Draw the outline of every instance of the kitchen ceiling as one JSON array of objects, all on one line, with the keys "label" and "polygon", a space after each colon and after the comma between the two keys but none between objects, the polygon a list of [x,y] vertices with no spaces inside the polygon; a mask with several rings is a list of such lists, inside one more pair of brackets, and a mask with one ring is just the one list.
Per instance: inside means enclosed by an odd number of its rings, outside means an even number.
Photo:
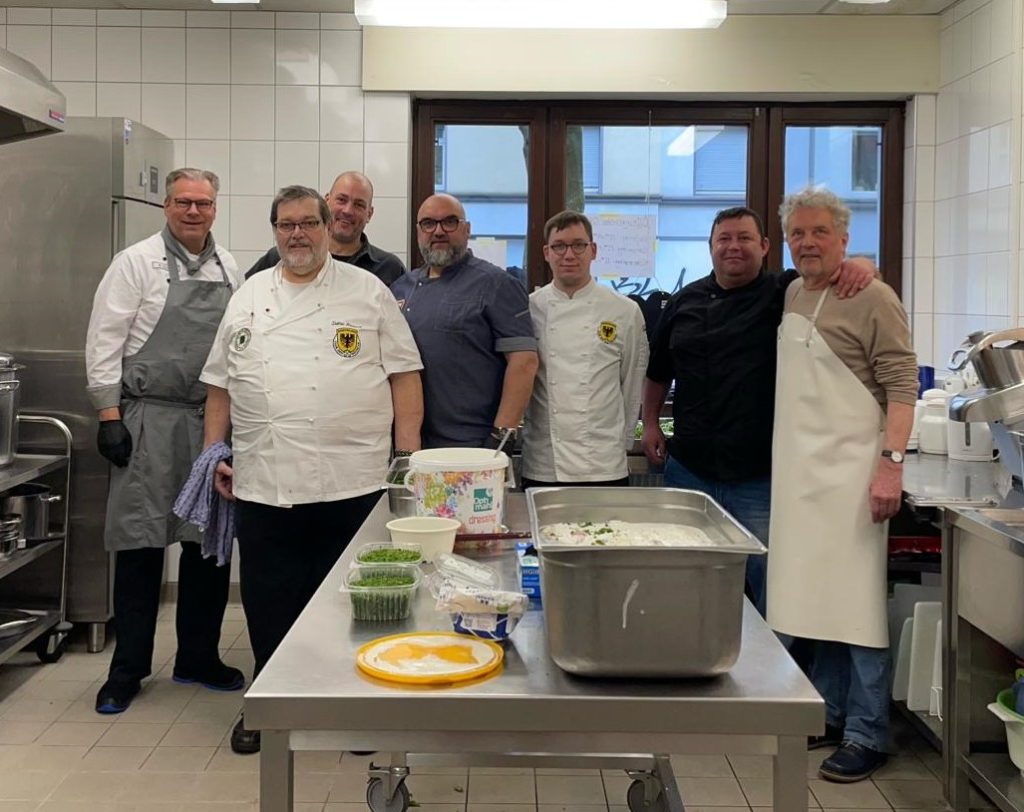
[{"label": "kitchen ceiling", "polygon": [[[728,0],[728,14],[733,15],[766,14],[868,14],[924,15],[937,14],[953,4],[957,0],[892,0],[886,3],[856,4],[832,0]],[[58,0],[14,0],[5,6],[36,7],[97,8],[217,10],[236,10],[257,9],[265,11],[334,12],[353,12],[354,0],[264,0],[258,5],[228,5],[214,4],[208,0]]]}]

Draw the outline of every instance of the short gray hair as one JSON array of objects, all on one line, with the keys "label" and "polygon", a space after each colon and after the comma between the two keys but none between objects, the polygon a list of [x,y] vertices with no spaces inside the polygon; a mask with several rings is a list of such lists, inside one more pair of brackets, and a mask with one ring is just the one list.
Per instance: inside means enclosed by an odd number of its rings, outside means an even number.
[{"label": "short gray hair", "polygon": [[318,192],[312,188],[299,185],[291,185],[280,189],[272,202],[270,217],[271,225],[276,225],[278,207],[282,203],[307,199],[312,199],[318,202],[318,209],[321,220],[324,224],[329,224],[332,220],[330,209],[324,197]]},{"label": "short gray hair", "polygon": [[219,177],[211,171],[188,167],[183,167],[172,170],[166,177],[165,182],[165,199],[169,199],[173,184],[180,180],[205,181],[209,183],[213,189],[215,198],[219,191],[220,185]]},{"label": "short gray hair", "polygon": [[825,209],[831,214],[835,228],[841,234],[848,233],[851,217],[851,210],[842,202],[838,196],[823,186],[809,186],[785,197],[779,209],[779,213],[784,236],[787,231],[789,218],[795,210],[803,208]]}]

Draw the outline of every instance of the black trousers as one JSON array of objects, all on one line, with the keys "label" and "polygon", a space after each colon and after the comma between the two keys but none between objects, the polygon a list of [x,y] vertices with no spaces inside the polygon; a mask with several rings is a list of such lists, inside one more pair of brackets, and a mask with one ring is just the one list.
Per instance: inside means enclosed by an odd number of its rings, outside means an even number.
[{"label": "black trousers", "polygon": [[521,478],[521,487],[524,491],[528,488],[535,487],[561,487],[566,486],[589,487],[626,487],[630,484],[628,476],[620,479],[604,481],[582,482],[553,482],[533,480],[525,477]]},{"label": "black trousers", "polygon": [[339,501],[306,504],[285,508],[238,500],[236,513],[240,563],[240,589],[255,663],[254,676],[258,675],[380,498],[380,491]]},{"label": "black trousers", "polygon": [[[117,551],[115,567],[114,602],[116,644],[109,674],[109,681],[123,686],[135,686],[152,672],[152,658],[165,555],[163,547]],[[182,542],[179,571],[176,629],[178,645],[174,670],[183,675],[196,675],[219,662],[219,638],[229,590],[230,567],[217,567],[215,558],[203,559],[199,543]]]}]

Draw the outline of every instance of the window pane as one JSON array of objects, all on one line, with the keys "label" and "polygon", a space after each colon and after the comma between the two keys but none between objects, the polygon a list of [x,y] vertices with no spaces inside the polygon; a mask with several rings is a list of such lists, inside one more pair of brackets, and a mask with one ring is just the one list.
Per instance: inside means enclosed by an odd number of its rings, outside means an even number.
[{"label": "window pane", "polygon": [[712,222],[719,209],[746,204],[748,133],[746,126],[570,126],[567,130],[566,165],[567,207],[584,210],[594,223],[598,254],[594,273],[617,269],[612,276],[599,275],[599,281],[625,294],[645,295],[657,291],[673,292],[711,271],[707,240]]}]

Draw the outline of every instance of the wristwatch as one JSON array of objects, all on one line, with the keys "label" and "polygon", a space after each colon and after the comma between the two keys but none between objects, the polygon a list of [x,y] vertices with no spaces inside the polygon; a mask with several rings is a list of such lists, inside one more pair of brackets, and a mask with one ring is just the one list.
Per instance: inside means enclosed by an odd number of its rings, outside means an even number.
[{"label": "wristwatch", "polygon": [[881,456],[890,459],[893,463],[900,464],[904,462],[904,453],[886,449],[881,452]]}]

